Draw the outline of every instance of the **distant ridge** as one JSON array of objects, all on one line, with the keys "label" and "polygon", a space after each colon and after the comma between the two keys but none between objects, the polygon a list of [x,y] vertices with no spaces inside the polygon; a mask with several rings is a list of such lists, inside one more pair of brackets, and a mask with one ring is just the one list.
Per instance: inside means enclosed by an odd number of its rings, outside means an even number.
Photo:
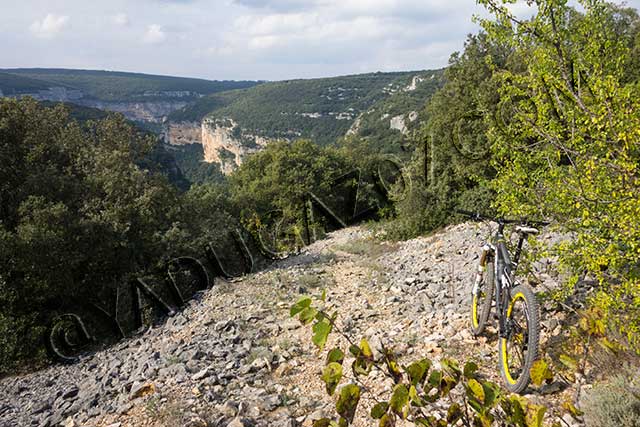
[{"label": "distant ridge", "polygon": [[103,101],[143,101],[181,98],[187,100],[229,90],[249,88],[261,83],[257,81],[219,81],[196,78],[188,78],[116,71],[98,70],[85,70],[46,68],[18,68],[14,69],[0,69],[0,88],[6,95],[11,94],[15,95],[28,94],[32,91],[47,89],[54,87],[61,87],[83,91],[83,97]]},{"label": "distant ridge", "polygon": [[89,75],[105,77],[106,76],[131,77],[136,77],[160,79],[174,79],[198,81],[211,82],[226,82],[237,81],[235,80],[217,80],[191,77],[173,76],[168,75],[131,72],[112,70],[73,69],[65,68],[39,68],[12,68],[0,69],[0,73],[19,74],[50,75],[63,74],[67,73],[73,75]]}]

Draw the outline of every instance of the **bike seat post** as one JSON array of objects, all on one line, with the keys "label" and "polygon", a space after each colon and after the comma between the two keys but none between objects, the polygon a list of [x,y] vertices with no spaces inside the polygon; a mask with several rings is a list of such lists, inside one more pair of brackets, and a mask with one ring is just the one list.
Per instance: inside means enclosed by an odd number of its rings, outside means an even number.
[{"label": "bike seat post", "polygon": [[522,250],[524,242],[526,238],[526,234],[520,233],[519,235],[519,239],[515,254],[514,255],[513,263],[517,266]]}]

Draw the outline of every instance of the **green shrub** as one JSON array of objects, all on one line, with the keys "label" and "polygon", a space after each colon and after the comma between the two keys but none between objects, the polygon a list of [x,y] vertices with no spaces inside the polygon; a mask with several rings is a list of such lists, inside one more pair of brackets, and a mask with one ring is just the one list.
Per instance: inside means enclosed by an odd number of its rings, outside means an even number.
[{"label": "green shrub", "polygon": [[[370,412],[370,425],[393,426],[405,419],[418,427],[481,426],[508,425],[518,427],[542,427],[547,407],[529,402],[526,398],[505,393],[498,385],[484,379],[478,372],[478,365],[471,361],[461,365],[453,359],[441,359],[437,365],[424,358],[407,365],[401,363],[393,349],[383,344],[380,348],[373,348],[366,338],[358,339],[341,330],[336,321],[339,315],[336,307],[326,301],[326,292],[317,298],[303,297],[289,309],[291,317],[297,317],[303,325],[311,326],[311,340],[321,354],[331,333],[341,335],[342,347],[336,347],[327,352],[322,376],[328,396],[336,396],[335,417],[313,420],[313,427],[346,427],[352,424],[361,400],[368,399],[373,406]],[[368,388],[363,381],[374,372],[394,383],[393,389],[385,393],[377,393]],[[435,407],[446,408],[446,414],[436,415]],[[455,388],[458,392],[452,393]]]},{"label": "green shrub", "polygon": [[629,371],[629,375],[635,375],[635,378],[619,375],[609,381],[597,385],[584,396],[581,403],[581,408],[584,413],[584,419],[587,427],[640,427],[640,379],[637,372],[631,374]]}]

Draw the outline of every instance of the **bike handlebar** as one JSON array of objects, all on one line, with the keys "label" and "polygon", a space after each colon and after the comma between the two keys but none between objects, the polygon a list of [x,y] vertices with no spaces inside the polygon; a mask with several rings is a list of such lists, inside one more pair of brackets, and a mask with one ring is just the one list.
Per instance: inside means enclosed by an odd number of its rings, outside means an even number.
[{"label": "bike handlebar", "polygon": [[477,212],[473,212],[460,209],[456,209],[455,212],[461,214],[465,215],[469,217],[475,221],[480,221],[484,220],[491,221],[495,222],[499,224],[517,224],[528,225],[535,226],[533,225],[544,226],[551,224],[545,221],[536,221],[530,220],[526,218],[518,219],[513,219],[497,218],[491,217],[481,214]]}]

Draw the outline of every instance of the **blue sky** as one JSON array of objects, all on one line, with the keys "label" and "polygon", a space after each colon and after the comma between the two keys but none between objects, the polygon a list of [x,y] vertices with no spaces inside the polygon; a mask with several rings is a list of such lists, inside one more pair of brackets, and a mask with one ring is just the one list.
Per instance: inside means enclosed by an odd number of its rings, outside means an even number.
[{"label": "blue sky", "polygon": [[[108,0],[0,0],[0,68],[21,67],[56,67],[117,70],[218,79],[261,79],[274,80],[330,76],[376,71],[413,70],[444,67],[452,51],[461,50],[466,35],[478,29],[471,19],[473,14],[482,14],[483,10],[472,0]],[[627,5],[640,8],[640,0],[630,0]]]}]

